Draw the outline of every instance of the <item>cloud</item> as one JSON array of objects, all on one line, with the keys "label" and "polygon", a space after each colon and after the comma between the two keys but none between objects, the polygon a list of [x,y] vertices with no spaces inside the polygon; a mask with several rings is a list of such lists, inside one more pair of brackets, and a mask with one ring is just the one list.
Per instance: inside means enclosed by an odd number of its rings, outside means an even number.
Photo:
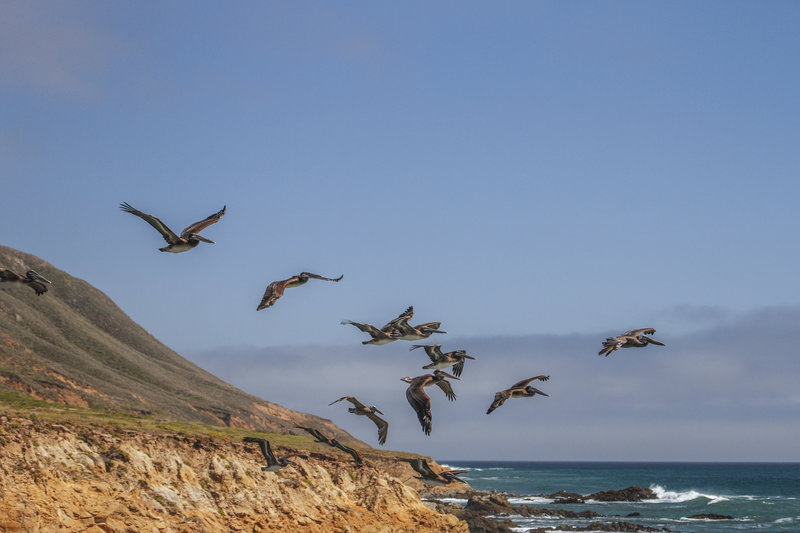
[{"label": "cloud", "polygon": [[40,2],[6,2],[0,9],[0,87],[36,91],[52,94],[75,96],[84,96],[93,92],[98,74],[109,64],[113,42],[106,34],[88,24],[78,16],[76,4],[69,3],[59,4]]},{"label": "cloud", "polygon": [[[428,362],[421,350],[409,351],[410,343],[397,342],[384,346],[311,346],[256,348],[223,348],[194,354],[193,361],[249,392],[278,403],[329,418],[366,442],[375,444],[375,429],[368,420],[348,414],[340,404],[328,408],[327,403],[343,395],[353,395],[386,411],[390,424],[388,447],[424,453],[441,459],[598,460],[799,460],[800,456],[790,443],[800,439],[797,417],[798,397],[796,385],[800,369],[793,338],[800,315],[800,306],[758,310],[691,333],[672,335],[661,327],[656,337],[668,345],[618,351],[606,358],[595,355],[606,332],[578,335],[536,335],[481,338],[437,337],[445,350],[463,348],[479,359],[467,362],[461,381],[453,384],[459,400],[449,403],[437,388],[432,389],[433,435],[426,438],[405,398],[401,376],[427,373],[420,367]],[[547,373],[551,379],[536,386],[551,396],[513,399],[487,417],[485,412],[495,393],[520,379]]]}]

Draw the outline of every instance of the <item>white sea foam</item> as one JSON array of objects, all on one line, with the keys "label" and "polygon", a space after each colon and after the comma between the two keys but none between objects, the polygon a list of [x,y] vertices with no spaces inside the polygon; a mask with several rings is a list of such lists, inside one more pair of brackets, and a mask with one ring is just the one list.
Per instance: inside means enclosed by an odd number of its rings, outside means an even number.
[{"label": "white sea foam", "polygon": [[716,495],[706,494],[694,490],[680,491],[669,491],[659,485],[651,485],[650,488],[658,497],[654,500],[645,500],[648,502],[652,502],[664,503],[662,502],[677,503],[685,502],[701,498],[705,498],[709,500],[708,505],[714,504],[719,502],[728,501],[728,497]]},{"label": "white sea foam", "polygon": [[452,503],[462,505],[466,505],[466,504],[468,500],[467,499],[457,498],[433,498],[444,503]]},{"label": "white sea foam", "polygon": [[774,521],[774,523],[779,524],[790,523],[794,521],[796,519],[791,517],[787,517],[785,518],[781,518]]},{"label": "white sea foam", "polygon": [[514,504],[529,504],[533,503],[538,504],[549,504],[555,501],[552,499],[535,496],[523,496],[521,497],[513,497],[508,499],[509,503]]}]

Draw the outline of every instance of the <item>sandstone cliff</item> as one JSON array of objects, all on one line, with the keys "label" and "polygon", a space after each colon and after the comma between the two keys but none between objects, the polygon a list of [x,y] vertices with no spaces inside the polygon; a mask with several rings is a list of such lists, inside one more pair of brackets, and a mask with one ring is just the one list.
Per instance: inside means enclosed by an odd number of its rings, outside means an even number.
[{"label": "sandstone cliff", "polygon": [[84,531],[89,532],[225,532],[232,531],[311,532],[467,532],[467,523],[425,507],[417,493],[402,481],[413,477],[409,466],[393,458],[390,452],[365,453],[365,467],[355,468],[349,457],[299,436],[265,435],[277,442],[287,438],[293,446],[273,446],[278,457],[291,451],[305,453],[308,458],[296,458],[297,466],[290,466],[278,472],[262,472],[263,460],[256,446],[241,444],[241,438],[188,432],[178,433],[134,424],[83,422],[40,414],[4,409],[0,409],[0,532]]}]

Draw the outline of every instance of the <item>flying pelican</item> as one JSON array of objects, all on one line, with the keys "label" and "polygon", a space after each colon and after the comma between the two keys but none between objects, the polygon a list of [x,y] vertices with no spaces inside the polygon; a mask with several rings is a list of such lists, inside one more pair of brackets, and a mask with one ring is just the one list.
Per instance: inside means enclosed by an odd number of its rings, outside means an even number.
[{"label": "flying pelican", "polygon": [[421,324],[416,326],[412,326],[408,323],[413,316],[413,306],[410,306],[406,311],[381,329],[385,330],[390,327],[398,332],[396,335],[398,340],[421,340],[429,337],[434,333],[448,333],[440,330],[441,322],[432,322]]},{"label": "flying pelican", "polygon": [[52,285],[50,281],[46,279],[33,270],[27,271],[24,277],[8,269],[2,269],[0,272],[0,282],[20,282],[26,284],[34,290],[38,297],[48,291],[48,287],[44,283]]},{"label": "flying pelican", "polygon": [[329,406],[342,400],[346,400],[352,403],[355,407],[348,408],[348,412],[358,415],[366,416],[374,422],[378,428],[378,441],[380,445],[384,445],[386,441],[388,430],[388,423],[383,419],[379,417],[376,413],[385,414],[373,405],[368,407],[363,404],[354,397],[352,396],[346,396],[340,398],[329,404]]},{"label": "flying pelican", "polygon": [[531,381],[536,380],[545,381],[549,380],[549,376],[540,375],[518,382],[511,386],[510,388],[496,393],[494,400],[487,411],[487,415],[505,403],[510,398],[527,397],[531,397],[538,394],[550,397],[549,395],[529,385]]},{"label": "flying pelican", "polygon": [[653,344],[661,346],[665,346],[665,344],[648,336],[654,334],[656,330],[652,328],[644,328],[626,332],[616,337],[610,337],[603,341],[603,348],[598,354],[607,356],[612,352],[620,348],[644,347],[649,344]]},{"label": "flying pelican", "polygon": [[280,281],[274,281],[268,285],[261,301],[256,310],[261,310],[265,308],[270,307],[282,296],[286,288],[297,287],[307,283],[311,278],[329,281],[337,282],[341,280],[343,276],[336,278],[329,278],[306,272],[302,272],[301,274],[293,276],[288,279]]},{"label": "flying pelican", "polygon": [[398,322],[410,319],[413,315],[413,306],[410,306],[396,318],[389,322],[380,329],[370,324],[359,323],[349,320],[344,320],[340,323],[353,325],[363,332],[368,333],[372,338],[361,343],[367,345],[383,345],[398,340],[400,333],[395,326]]},{"label": "flying pelican", "polygon": [[424,348],[432,363],[421,368],[426,369],[441,369],[453,366],[453,376],[460,377],[464,367],[465,359],[477,359],[474,357],[467,355],[465,350],[459,350],[443,353],[440,344],[430,344],[426,345],[413,345],[410,351],[419,348]]},{"label": "flying pelican", "polygon": [[197,246],[200,241],[211,243],[215,242],[199,235],[199,232],[208,226],[215,223],[225,214],[226,206],[216,213],[204,219],[189,226],[183,230],[179,237],[157,217],[142,212],[125,203],[121,203],[120,208],[124,211],[133,214],[143,219],[156,229],[164,238],[168,246],[158,249],[163,252],[179,253],[187,251]]},{"label": "flying pelican", "polygon": [[296,425],[295,428],[302,429],[313,436],[316,442],[322,443],[332,447],[335,447],[349,454],[353,457],[357,467],[363,466],[363,460],[361,454],[356,450],[342,444],[336,439],[327,437],[318,430],[314,428]]},{"label": "flying pelican", "polygon": [[431,398],[424,392],[424,387],[432,385],[436,385],[443,390],[448,400],[454,401],[456,396],[452,389],[451,385],[445,378],[461,379],[440,370],[435,370],[433,374],[428,374],[416,377],[404,377],[400,379],[410,384],[406,391],[406,398],[416,413],[423,431],[426,435],[430,435],[432,428]]},{"label": "flying pelican", "polygon": [[282,469],[290,464],[295,465],[295,463],[287,458],[289,457],[293,457],[298,454],[293,454],[277,459],[272,450],[269,441],[262,438],[244,437],[242,442],[249,442],[258,443],[262,453],[267,462],[267,466],[260,469],[263,471],[276,471]]},{"label": "flying pelican", "polygon": [[402,459],[403,461],[408,462],[415,471],[420,474],[421,478],[416,478],[427,485],[434,486],[439,486],[456,482],[466,483],[465,481],[456,477],[460,474],[468,472],[468,470],[452,470],[435,473],[430,467],[425,459],[419,458],[415,459]]}]

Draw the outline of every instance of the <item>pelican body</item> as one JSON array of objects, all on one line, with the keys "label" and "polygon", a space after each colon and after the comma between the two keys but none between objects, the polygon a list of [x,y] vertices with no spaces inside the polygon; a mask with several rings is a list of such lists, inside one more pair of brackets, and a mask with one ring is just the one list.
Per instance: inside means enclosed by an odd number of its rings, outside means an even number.
[{"label": "pelican body", "polygon": [[650,337],[656,330],[652,328],[641,328],[643,329],[632,330],[624,333],[616,337],[610,337],[603,341],[603,348],[597,354],[607,356],[612,352],[622,348],[640,348],[652,344],[661,346],[665,346],[665,344]]},{"label": "pelican body", "polygon": [[35,292],[37,296],[40,296],[48,291],[47,285],[53,285],[50,281],[38,274],[36,271],[32,270],[27,271],[25,277],[7,269],[2,269],[0,272],[0,282],[17,282],[22,283],[32,288]]},{"label": "pelican body", "polygon": [[452,372],[454,376],[459,377],[462,373],[464,367],[465,359],[477,359],[468,355],[465,350],[457,350],[445,353],[442,352],[440,344],[429,344],[427,345],[413,345],[410,351],[419,348],[423,348],[430,359],[432,363],[421,367],[424,369],[443,369],[449,367],[453,368]]},{"label": "pelican body", "polygon": [[428,374],[416,377],[404,377],[400,379],[410,384],[405,393],[407,400],[417,415],[423,431],[426,435],[430,435],[432,428],[431,398],[425,393],[424,388],[428,386],[435,385],[442,389],[449,401],[455,401],[456,397],[451,385],[446,378],[461,379],[440,370],[435,370],[433,374]]},{"label": "pelican body", "polygon": [[306,272],[302,273],[285,280],[272,282],[267,287],[260,303],[256,309],[259,310],[270,307],[282,296],[286,288],[297,287],[303,285],[308,282],[311,278],[334,282],[338,282],[344,277],[333,278],[329,278]]},{"label": "pelican body", "polygon": [[348,408],[348,412],[362,416],[366,416],[372,420],[376,425],[378,429],[378,441],[380,445],[384,445],[386,441],[388,430],[388,423],[383,419],[376,415],[379,414],[385,414],[373,405],[368,407],[352,396],[346,396],[340,398],[329,404],[329,406],[341,401],[346,400],[353,404],[354,407]]},{"label": "pelican body", "polygon": [[396,318],[391,321],[379,329],[371,324],[359,323],[349,320],[343,320],[340,324],[346,324],[353,325],[361,331],[370,334],[371,340],[361,342],[365,345],[383,345],[398,340],[400,335],[399,331],[395,328],[395,324],[402,320],[408,320],[413,314],[413,306],[410,306]]},{"label": "pelican body", "polygon": [[550,397],[549,395],[532,386],[528,385],[531,381],[536,380],[545,381],[549,380],[549,376],[541,375],[517,382],[508,389],[496,393],[494,400],[487,411],[487,415],[505,403],[510,398],[532,397],[537,394]]},{"label": "pelican body", "polygon": [[295,463],[287,458],[297,455],[295,454],[290,455],[277,459],[271,448],[269,441],[263,438],[245,437],[242,442],[247,442],[258,443],[263,456],[267,462],[267,466],[261,468],[262,471],[276,471],[282,469],[290,464],[294,465]]},{"label": "pelican body", "polygon": [[158,249],[163,252],[178,253],[190,250],[197,246],[200,242],[213,243],[215,242],[199,235],[199,232],[208,226],[217,222],[225,213],[226,205],[219,211],[198,222],[192,224],[183,230],[179,236],[177,235],[158,218],[140,211],[123,202],[119,207],[124,211],[140,217],[147,222],[159,232],[167,242],[168,246]]}]

